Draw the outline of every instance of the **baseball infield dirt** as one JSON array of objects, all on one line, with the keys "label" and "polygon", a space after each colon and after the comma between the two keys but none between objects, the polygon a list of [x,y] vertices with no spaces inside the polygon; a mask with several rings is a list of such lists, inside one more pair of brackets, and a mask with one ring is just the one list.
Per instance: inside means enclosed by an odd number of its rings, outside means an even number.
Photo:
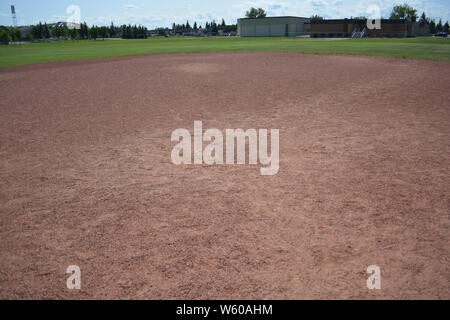
[{"label": "baseball infield dirt", "polygon": [[[51,63],[0,70],[0,298],[75,299],[196,299],[413,298],[450,299],[449,190],[450,130],[450,63],[355,56],[321,56],[290,53],[217,53],[162,55]],[[174,165],[171,161],[171,132],[179,127],[193,131],[194,120],[202,120],[204,128],[280,129],[280,170],[276,176],[260,176],[258,165]],[[381,267],[381,290],[368,290],[366,268],[372,264]],[[81,290],[69,290],[66,286],[68,265],[81,267]]]}]

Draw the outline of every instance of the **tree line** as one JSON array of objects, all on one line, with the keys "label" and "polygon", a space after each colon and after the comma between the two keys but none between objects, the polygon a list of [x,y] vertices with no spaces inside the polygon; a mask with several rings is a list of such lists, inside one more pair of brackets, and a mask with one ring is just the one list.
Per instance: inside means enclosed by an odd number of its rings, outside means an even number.
[{"label": "tree line", "polygon": [[[123,25],[118,27],[111,23],[110,27],[102,26],[94,26],[89,27],[86,22],[73,26],[69,26],[65,23],[49,24],[40,22],[34,25],[23,35],[19,29],[14,28],[0,27],[0,43],[8,44],[10,41],[60,39],[83,40],[103,38],[101,39],[120,37],[124,39],[147,39],[149,31],[146,27],[139,25]],[[220,24],[215,21],[207,22],[204,27],[196,22],[191,26],[188,20],[185,24],[173,24],[172,29],[166,28],[157,28],[153,31],[160,35],[173,35],[199,32],[211,35],[217,35],[221,31],[225,33],[236,32],[238,25],[227,25],[223,18]]]},{"label": "tree line", "polygon": [[[123,25],[118,27],[111,23],[110,27],[102,26],[94,26],[89,27],[86,22],[76,25],[69,25],[65,23],[49,24],[40,22],[32,27],[23,36],[20,30],[13,28],[0,27],[0,43],[7,43],[14,41],[27,40],[67,39],[76,40],[101,39],[120,37],[124,39],[145,39],[149,36],[149,31],[146,27],[139,25]],[[221,31],[224,33],[236,32],[238,25],[227,25],[223,18],[220,24],[215,21],[207,22],[204,27],[196,22],[191,26],[188,20],[185,24],[173,24],[172,29],[166,28],[157,28],[153,31],[160,35],[165,35],[190,34],[201,33],[211,35],[218,35]]]},{"label": "tree line", "polygon": [[[194,33],[198,33],[200,32],[205,34],[216,35],[221,31],[225,33],[229,33],[237,30],[237,25],[227,25],[224,19],[222,19],[221,23],[218,23],[214,20],[210,22],[206,22],[204,27],[195,21],[192,27],[188,20],[185,24],[178,24],[172,23],[172,30],[173,35],[179,34]],[[164,30],[163,28],[159,28],[156,30]]]},{"label": "tree line", "polygon": [[425,13],[426,12],[423,12],[419,20],[419,25],[422,26],[428,25],[429,29],[429,32],[433,34],[441,32],[449,33],[449,24],[448,20],[445,24],[442,23],[442,19],[440,19],[438,23],[433,19],[428,18]]},{"label": "tree line", "polygon": [[125,39],[146,39],[148,34],[148,31],[146,27],[134,25],[135,26],[127,25],[122,25],[121,28],[122,34],[122,38]]},{"label": "tree line", "polygon": [[70,28],[65,24],[53,26],[48,26],[45,22],[44,24],[40,23],[32,27],[30,31],[30,36],[31,40],[36,39],[47,39],[51,37],[56,38],[69,38],[74,40],[76,39],[80,40],[91,39],[95,40],[99,38],[113,38],[119,35],[125,39],[143,39],[147,37],[148,31],[146,27],[139,25],[140,26],[123,25],[120,27],[116,27],[112,22],[109,27],[103,26],[99,27],[94,25],[90,27],[84,22],[77,26]]},{"label": "tree line", "polygon": [[[84,40],[91,39],[95,40],[99,38],[112,38],[120,36],[125,39],[143,39],[147,38],[148,31],[146,27],[139,25],[124,25],[120,27],[116,27],[112,22],[109,27],[103,26],[99,27],[94,25],[89,27],[85,22],[69,28],[67,24],[61,23],[54,25],[39,22],[38,24],[31,27],[24,40],[44,40],[52,38],[61,39]],[[11,41],[22,41],[22,33],[19,29],[13,28],[6,28],[4,27],[0,29],[0,43],[7,43]]]},{"label": "tree line", "polygon": [[431,19],[427,17],[425,12],[421,13],[420,19],[417,14],[417,10],[407,4],[397,5],[393,7],[390,17],[390,19],[407,19],[411,21],[416,22],[418,18],[419,18],[419,25],[422,26],[428,25],[430,33],[435,34],[435,33],[444,32],[448,33],[449,27],[449,22],[444,23],[441,18],[437,24],[435,19]]},{"label": "tree line", "polygon": [[83,40],[84,39],[89,39],[106,38],[111,37],[116,35],[116,29],[112,23],[110,27],[101,26],[103,27],[94,26],[90,27],[85,23],[82,23],[76,27],[70,28],[65,24],[53,25],[47,25],[47,23],[42,24],[40,21],[39,24],[32,26],[27,37],[31,40],[43,40],[51,38],[69,38],[74,40],[77,39]]}]

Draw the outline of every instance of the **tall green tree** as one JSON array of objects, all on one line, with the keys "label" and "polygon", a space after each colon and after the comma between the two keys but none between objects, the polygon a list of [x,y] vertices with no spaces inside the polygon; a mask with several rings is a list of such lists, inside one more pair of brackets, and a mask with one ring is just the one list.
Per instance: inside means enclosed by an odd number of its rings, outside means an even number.
[{"label": "tall green tree", "polygon": [[92,26],[89,30],[89,37],[92,39],[96,40],[98,36],[98,28],[96,26]]},{"label": "tall green tree", "polygon": [[101,37],[103,40],[108,37],[108,28],[104,26],[103,26],[98,29],[98,33],[99,37]]},{"label": "tall green tree", "polygon": [[116,33],[116,30],[114,25],[112,21],[109,29],[109,35],[111,38],[115,37]]},{"label": "tall green tree", "polygon": [[45,22],[44,27],[44,37],[47,39],[51,37],[50,29],[49,28],[47,24]]},{"label": "tall green tree", "polygon": [[71,29],[69,29],[68,31],[68,35],[72,41],[73,40],[74,40],[78,38],[78,30],[75,28]]},{"label": "tall green tree", "polygon": [[443,31],[443,27],[442,20],[441,18],[436,26],[436,30],[437,32],[441,32]]},{"label": "tall green tree", "polygon": [[419,18],[419,22],[420,26],[423,26],[428,23],[428,21],[425,13],[424,11],[421,15],[420,20]]},{"label": "tall green tree", "polygon": [[321,16],[317,15],[312,15],[310,18],[311,21],[318,21],[323,20],[325,19]]},{"label": "tall green tree", "polygon": [[260,18],[265,18],[267,15],[264,9],[260,8],[256,8],[252,7],[249,11],[247,11],[245,15],[246,15],[247,18],[255,19]]},{"label": "tall green tree", "polygon": [[67,28],[62,26],[56,26],[51,29],[51,31],[52,37],[57,38],[66,38],[67,36]]},{"label": "tall green tree", "polygon": [[5,30],[0,30],[0,44],[9,44],[10,39],[9,38],[9,33]]},{"label": "tall green tree", "polygon": [[390,18],[391,19],[408,19],[412,21],[416,21],[417,19],[417,10],[405,3],[406,4],[398,5],[394,6],[391,13]]},{"label": "tall green tree", "polygon": [[30,37],[33,39],[40,39],[41,37],[41,35],[39,31],[39,25],[35,25],[31,27],[30,32]]},{"label": "tall green tree", "polygon": [[434,19],[432,19],[431,21],[430,19],[429,26],[429,31],[431,34],[435,34],[436,32],[436,24]]},{"label": "tall green tree", "polygon": [[218,33],[218,27],[217,23],[213,20],[213,22],[211,24],[211,32],[214,36],[215,35]]},{"label": "tall green tree", "polygon": [[81,24],[80,25],[79,34],[81,39],[85,39],[89,38],[89,28],[86,22],[85,22]]},{"label": "tall green tree", "polygon": [[45,32],[44,25],[40,22],[39,21],[38,30],[39,38],[41,39],[45,39]]},{"label": "tall green tree", "polygon": [[131,25],[127,25],[129,26],[126,26],[126,39],[131,39],[132,37],[132,29]]},{"label": "tall green tree", "polygon": [[17,41],[21,41],[22,39],[22,34],[20,30],[16,28],[9,28],[8,31],[8,33],[10,41],[16,42]]}]

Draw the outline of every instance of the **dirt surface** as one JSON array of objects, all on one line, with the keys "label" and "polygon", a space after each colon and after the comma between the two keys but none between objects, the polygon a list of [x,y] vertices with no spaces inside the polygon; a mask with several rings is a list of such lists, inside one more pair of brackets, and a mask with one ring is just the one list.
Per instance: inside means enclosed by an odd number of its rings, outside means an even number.
[{"label": "dirt surface", "polygon": [[[450,150],[450,63],[350,56],[320,56],[291,53],[218,53],[164,55],[44,64],[0,70],[0,298],[90,299],[117,298],[148,299],[202,299],[407,298],[450,298],[449,168]],[[194,120],[203,120],[203,129],[280,128],[280,172],[274,176],[260,176],[259,165],[174,165],[171,161],[171,132],[180,127],[193,132]],[[70,264],[81,267],[82,290],[66,289],[66,269]],[[367,290],[367,266],[378,265],[381,269],[381,290]]]}]

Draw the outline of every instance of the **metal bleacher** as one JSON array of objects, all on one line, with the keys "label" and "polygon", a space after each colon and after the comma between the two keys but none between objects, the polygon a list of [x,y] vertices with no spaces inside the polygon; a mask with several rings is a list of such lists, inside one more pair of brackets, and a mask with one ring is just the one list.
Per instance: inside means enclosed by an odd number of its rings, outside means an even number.
[{"label": "metal bleacher", "polygon": [[352,33],[351,39],[352,38],[356,38],[354,39],[363,38],[366,36],[367,30],[365,27],[361,32],[359,29],[355,29]]}]

